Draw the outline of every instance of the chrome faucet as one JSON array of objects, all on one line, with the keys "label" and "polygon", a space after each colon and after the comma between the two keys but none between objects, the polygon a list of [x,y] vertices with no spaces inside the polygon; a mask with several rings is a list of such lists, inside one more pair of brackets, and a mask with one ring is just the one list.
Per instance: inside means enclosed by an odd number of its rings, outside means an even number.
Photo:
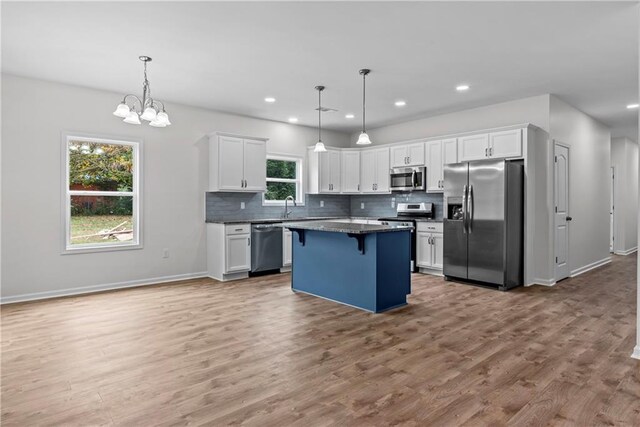
[{"label": "chrome faucet", "polygon": [[289,216],[292,212],[288,210],[288,203],[290,199],[292,201],[294,206],[297,206],[295,199],[291,196],[290,195],[285,198],[284,218],[288,218]]}]

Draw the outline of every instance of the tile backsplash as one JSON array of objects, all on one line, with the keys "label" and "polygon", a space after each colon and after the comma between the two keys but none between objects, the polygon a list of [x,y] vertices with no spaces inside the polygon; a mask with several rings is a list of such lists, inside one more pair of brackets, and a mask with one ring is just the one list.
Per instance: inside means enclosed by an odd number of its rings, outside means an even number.
[{"label": "tile backsplash", "polygon": [[[284,206],[262,206],[262,193],[221,193],[207,192],[206,197],[206,220],[247,220],[269,218],[278,218],[282,216],[284,211]],[[291,218],[301,217],[330,216],[350,216],[350,201],[348,195],[316,195],[306,194],[304,206],[294,206],[290,203]],[[241,202],[245,202],[245,209],[241,209]],[[320,207],[322,201],[324,201],[324,206]]]},{"label": "tile backsplash", "polygon": [[[395,216],[397,203],[402,203],[411,202],[415,203],[424,202],[430,202],[434,204],[434,219],[443,219],[443,195],[440,193],[410,192],[398,193],[374,195],[351,195],[351,203],[350,216],[384,217]],[[364,202],[364,208],[361,207]]]},{"label": "tile backsplash", "polygon": [[[318,195],[306,194],[304,206],[290,206],[292,218],[299,217],[332,216],[376,217],[395,216],[396,208],[391,206],[394,201],[394,205],[403,202],[430,202],[434,204],[435,219],[443,219],[443,194],[429,194],[422,192],[412,192],[410,193],[397,193],[377,195]],[[262,193],[219,193],[207,192],[206,197],[206,220],[247,220],[267,218],[278,218],[282,216],[284,210],[284,206],[262,206]],[[245,202],[245,209],[241,209],[241,202]],[[320,206],[322,200],[325,206]],[[360,207],[364,202],[364,208]]]}]

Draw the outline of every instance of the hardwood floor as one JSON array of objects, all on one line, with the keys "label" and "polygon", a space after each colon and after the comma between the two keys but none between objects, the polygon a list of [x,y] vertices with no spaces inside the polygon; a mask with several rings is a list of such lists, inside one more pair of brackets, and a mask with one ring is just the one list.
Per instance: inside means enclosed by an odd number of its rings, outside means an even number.
[{"label": "hardwood floor", "polygon": [[3,426],[64,425],[226,425],[243,423],[262,426],[383,425],[640,425],[640,361],[629,358],[635,343],[635,255],[615,258],[611,264],[549,288],[537,286],[504,293],[450,282],[431,276],[413,275],[413,290],[408,307],[376,315],[289,291],[289,275],[279,275],[223,284],[207,279],[2,307],[1,421]]}]

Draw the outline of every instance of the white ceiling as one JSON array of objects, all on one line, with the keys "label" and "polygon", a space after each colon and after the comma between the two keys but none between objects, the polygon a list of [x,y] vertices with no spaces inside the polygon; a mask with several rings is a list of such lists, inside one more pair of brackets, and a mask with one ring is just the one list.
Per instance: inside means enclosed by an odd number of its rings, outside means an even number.
[{"label": "white ceiling", "polygon": [[[121,92],[141,92],[142,70],[138,55],[153,56],[148,73],[155,98],[166,100],[169,113],[173,102],[281,121],[295,115],[303,125],[317,125],[315,85],[324,84],[323,104],[340,111],[322,116],[327,128],[355,132],[361,119],[361,80],[357,69],[365,67],[373,69],[368,79],[367,118],[369,128],[391,123],[551,92],[612,127],[614,135],[626,135],[637,140],[637,111],[626,110],[625,105],[638,101],[638,4],[626,2],[510,3],[417,3],[357,2],[225,3],[93,3],[2,3],[2,72]],[[457,93],[453,87],[462,82],[472,85],[468,93]],[[399,109],[393,105],[396,99],[406,100],[407,106]],[[275,96],[276,104],[265,104],[263,97]],[[348,111],[357,115],[352,121],[343,117]]]}]

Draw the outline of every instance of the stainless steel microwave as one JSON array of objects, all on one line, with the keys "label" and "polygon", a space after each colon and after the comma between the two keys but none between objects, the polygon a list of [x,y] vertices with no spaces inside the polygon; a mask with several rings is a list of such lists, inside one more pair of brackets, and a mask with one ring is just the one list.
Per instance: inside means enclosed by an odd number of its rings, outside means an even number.
[{"label": "stainless steel microwave", "polygon": [[411,167],[407,168],[392,168],[390,172],[390,187],[391,191],[413,191],[426,190],[426,167]]}]

